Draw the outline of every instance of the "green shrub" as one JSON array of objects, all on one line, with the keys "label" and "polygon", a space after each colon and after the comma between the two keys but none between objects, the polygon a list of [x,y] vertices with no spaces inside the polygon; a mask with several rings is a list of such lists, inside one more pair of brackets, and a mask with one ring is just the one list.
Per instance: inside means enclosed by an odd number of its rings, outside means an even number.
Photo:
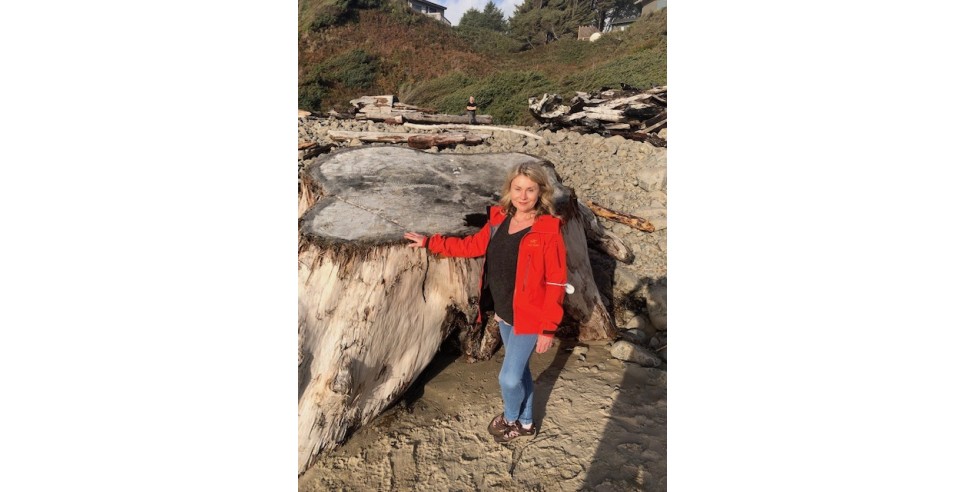
[{"label": "green shrub", "polygon": [[492,56],[504,56],[522,51],[525,47],[525,45],[505,34],[500,33],[493,30],[479,27],[473,27],[459,26],[453,29],[457,35],[466,42],[475,51]]},{"label": "green shrub", "polygon": [[479,107],[478,114],[492,115],[494,124],[508,124],[525,125],[533,123],[526,106],[528,97],[551,91],[553,84],[543,73],[531,71],[510,71],[498,73],[481,79],[476,79],[462,72],[454,72],[412,87],[407,92],[407,97],[415,104],[434,107],[441,112],[449,114],[463,114],[469,96],[474,96]]},{"label": "green shrub", "polygon": [[622,83],[641,88],[650,88],[655,85],[667,85],[667,55],[666,50],[653,49],[642,51],[608,61],[604,64],[571,73],[562,79],[560,85],[564,90],[577,91],[590,91],[597,90],[604,86],[617,87]]},{"label": "green shrub", "polygon": [[340,25],[352,20],[358,20],[358,10],[381,8],[391,3],[398,3],[391,0],[299,0],[299,30],[320,31],[328,27]]},{"label": "green shrub", "polygon": [[380,66],[379,60],[374,56],[362,50],[356,49],[315,65],[304,76],[299,86],[298,92],[300,108],[313,111],[321,111],[323,101],[332,91],[336,87],[365,89],[371,87],[378,73]]},{"label": "green shrub", "polygon": [[379,61],[377,57],[359,49],[355,49],[323,63],[322,68],[330,73],[329,78],[347,87],[366,89],[372,86],[379,69]]}]

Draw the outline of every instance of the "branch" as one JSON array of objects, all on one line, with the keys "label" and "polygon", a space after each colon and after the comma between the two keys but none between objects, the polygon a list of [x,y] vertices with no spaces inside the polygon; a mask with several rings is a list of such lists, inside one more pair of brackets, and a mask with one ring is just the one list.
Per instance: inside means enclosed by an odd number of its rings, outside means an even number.
[{"label": "branch", "polygon": [[645,219],[609,209],[594,203],[588,200],[587,206],[595,215],[612,220],[645,232],[655,232],[655,226]]}]

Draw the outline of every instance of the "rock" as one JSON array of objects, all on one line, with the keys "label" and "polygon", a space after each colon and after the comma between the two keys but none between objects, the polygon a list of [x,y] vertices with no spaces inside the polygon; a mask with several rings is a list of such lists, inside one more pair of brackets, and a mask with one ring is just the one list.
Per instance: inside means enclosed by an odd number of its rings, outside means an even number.
[{"label": "rock", "polygon": [[573,350],[573,354],[578,356],[583,355],[588,353],[589,349],[587,346],[575,346]]},{"label": "rock", "polygon": [[649,319],[652,325],[659,331],[667,331],[667,289],[666,280],[653,283],[647,286],[646,291],[646,299]]},{"label": "rock", "polygon": [[619,263],[615,265],[614,274],[614,279],[613,292],[615,297],[623,297],[629,295],[634,295],[640,297],[644,297],[643,284],[638,274],[631,270],[628,266]]},{"label": "rock", "polygon": [[655,331],[646,313],[641,314],[637,314],[629,319],[623,327],[628,330],[633,329],[639,329],[649,334],[649,336],[654,336],[651,332]]},{"label": "rock", "polygon": [[649,192],[654,191],[661,191],[666,190],[667,180],[667,174],[666,167],[646,167],[639,170],[636,176],[638,182],[638,186]]},{"label": "rock", "polygon": [[636,345],[643,346],[648,346],[648,339],[651,338],[648,334],[640,330],[636,329],[631,329],[620,332],[620,338]]},{"label": "rock", "polygon": [[603,142],[607,150],[607,154],[612,155],[616,154],[621,145],[627,140],[622,137],[623,136],[617,136],[607,137]]},{"label": "rock", "polygon": [[658,367],[663,363],[662,359],[647,349],[624,340],[619,340],[612,345],[611,352],[612,356],[622,361],[635,363],[645,367]]}]

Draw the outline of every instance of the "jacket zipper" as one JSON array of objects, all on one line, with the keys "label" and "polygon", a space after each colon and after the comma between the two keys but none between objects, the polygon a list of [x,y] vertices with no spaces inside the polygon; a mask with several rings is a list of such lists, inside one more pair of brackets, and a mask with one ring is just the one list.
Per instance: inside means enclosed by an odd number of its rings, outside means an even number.
[{"label": "jacket zipper", "polygon": [[[532,256],[532,253],[528,253],[524,279],[522,291],[525,292],[527,288],[528,281]],[[530,230],[521,240],[521,245],[526,239],[526,237],[534,233]]]}]

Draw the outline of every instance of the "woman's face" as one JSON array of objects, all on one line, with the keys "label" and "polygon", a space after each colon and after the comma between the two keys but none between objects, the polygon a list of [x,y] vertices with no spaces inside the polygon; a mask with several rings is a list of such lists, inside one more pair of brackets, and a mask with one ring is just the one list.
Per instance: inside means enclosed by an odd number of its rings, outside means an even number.
[{"label": "woman's face", "polygon": [[533,211],[539,197],[539,185],[524,175],[519,175],[511,181],[510,188],[510,194],[511,202],[519,212],[526,213]]}]

